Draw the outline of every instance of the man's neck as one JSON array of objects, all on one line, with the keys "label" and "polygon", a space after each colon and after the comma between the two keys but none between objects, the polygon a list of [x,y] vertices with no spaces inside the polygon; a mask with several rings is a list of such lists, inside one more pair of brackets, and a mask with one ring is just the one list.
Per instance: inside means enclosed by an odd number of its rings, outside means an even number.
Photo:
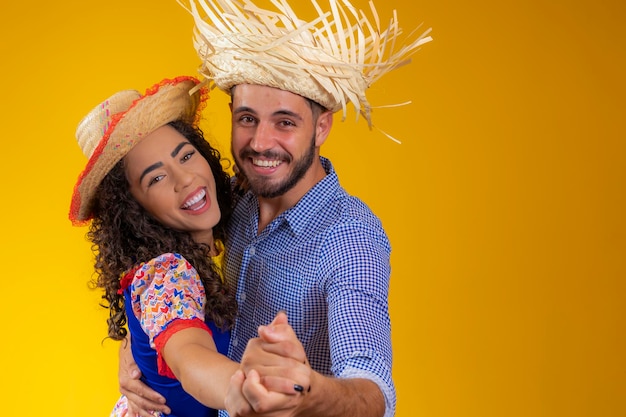
[{"label": "man's neck", "polygon": [[268,224],[285,211],[295,206],[302,197],[307,193],[320,181],[325,177],[326,173],[318,157],[307,173],[295,186],[285,193],[279,196],[272,198],[268,198],[258,197],[259,205],[259,214],[258,233],[260,234]]}]

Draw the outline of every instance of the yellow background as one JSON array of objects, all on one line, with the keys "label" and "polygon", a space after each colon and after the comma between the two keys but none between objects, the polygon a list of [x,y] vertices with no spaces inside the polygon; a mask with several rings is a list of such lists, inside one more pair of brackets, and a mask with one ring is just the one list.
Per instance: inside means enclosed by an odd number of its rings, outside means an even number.
[{"label": "yellow background", "polygon": [[[350,117],[337,125],[322,152],[334,161],[346,189],[362,197],[382,219],[393,243],[391,307],[399,416],[626,416],[626,345],[624,320],[626,225],[626,161],[625,4],[622,0],[554,1],[533,0],[421,1],[377,1],[383,23],[390,17],[391,3],[398,10],[401,26],[408,29],[422,22],[433,27],[434,42],[422,48],[411,65],[385,77],[370,90],[374,105],[414,101],[410,106],[375,111],[374,124],[404,141],[400,146]],[[86,229],[72,228],[66,217],[73,184],[85,161],[73,137],[76,124],[87,111],[119,88],[144,89],[161,78],[195,73],[197,62],[191,43],[191,19],[173,0],[47,1],[3,1],[0,12],[2,170],[0,185],[3,194],[0,250],[7,265],[2,269],[3,295],[0,310],[3,414],[26,416],[107,416],[117,396],[116,343],[105,340],[105,312],[97,306],[99,296],[85,287],[92,270],[90,246],[84,239]],[[229,129],[225,96],[215,91],[205,123],[227,150]]]}]

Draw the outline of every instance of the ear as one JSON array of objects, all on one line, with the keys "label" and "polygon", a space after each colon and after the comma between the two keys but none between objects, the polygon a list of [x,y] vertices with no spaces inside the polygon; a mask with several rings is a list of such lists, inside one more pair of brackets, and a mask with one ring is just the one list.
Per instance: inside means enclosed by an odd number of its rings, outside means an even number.
[{"label": "ear", "polygon": [[229,104],[229,109],[232,115],[233,104],[236,85],[231,87],[229,96],[230,98]]},{"label": "ear", "polygon": [[332,127],[333,121],[333,114],[331,111],[327,111],[320,114],[317,120],[316,126],[315,137],[315,143],[316,147],[321,146],[325,141],[330,133]]}]

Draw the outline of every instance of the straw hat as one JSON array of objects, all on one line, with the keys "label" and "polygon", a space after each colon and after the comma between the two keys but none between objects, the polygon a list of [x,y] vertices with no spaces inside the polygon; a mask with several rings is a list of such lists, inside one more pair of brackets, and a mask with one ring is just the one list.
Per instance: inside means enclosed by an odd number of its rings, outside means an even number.
[{"label": "straw hat", "polygon": [[333,112],[342,110],[345,120],[347,103],[351,101],[359,113],[364,115],[371,129],[371,107],[364,92],[383,75],[409,62],[408,57],[418,50],[420,46],[432,40],[428,29],[404,45],[400,39],[401,32],[395,11],[388,27],[381,31],[377,12],[371,0],[370,5],[373,23],[362,10],[356,10],[348,0],[328,0],[330,11],[323,11],[315,0],[311,0],[318,17],[309,22],[299,19],[285,0],[272,0],[278,11],[262,9],[249,0],[185,0],[178,0],[194,17],[194,46],[202,62],[199,72],[214,86],[228,93],[233,86],[246,83],[270,86],[295,93],[315,101]]},{"label": "straw hat", "polygon": [[91,219],[94,194],[101,181],[115,165],[142,139],[158,128],[176,120],[185,120],[193,124],[197,123],[208,96],[208,88],[194,89],[201,82],[194,77],[182,76],[172,79],[165,79],[148,89],[143,95],[134,90],[124,90],[113,95],[97,106],[84,117],[77,127],[76,134],[77,141],[83,152],[89,159],[85,169],[79,176],[73,192],[69,216],[74,225],[83,225]]}]

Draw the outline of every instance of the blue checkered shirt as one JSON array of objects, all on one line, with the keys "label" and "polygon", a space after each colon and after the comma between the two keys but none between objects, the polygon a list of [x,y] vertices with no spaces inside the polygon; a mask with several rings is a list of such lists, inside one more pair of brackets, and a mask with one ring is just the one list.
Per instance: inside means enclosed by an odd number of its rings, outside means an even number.
[{"label": "blue checkered shirt", "polygon": [[259,204],[255,196],[250,192],[241,197],[231,219],[225,254],[226,276],[232,286],[236,286],[239,314],[231,336],[229,357],[240,362],[248,340],[257,336],[257,326],[271,322],[278,311],[286,310],[290,323],[303,345],[312,368],[323,374],[346,378],[369,378],[378,384],[386,399],[386,416],[394,416],[396,397],[392,376],[392,356],[388,299],[390,272],[390,244],[380,221],[362,201],[348,194],[340,185],[330,160],[320,158],[327,173],[295,206],[279,215],[261,233],[257,233]]}]

